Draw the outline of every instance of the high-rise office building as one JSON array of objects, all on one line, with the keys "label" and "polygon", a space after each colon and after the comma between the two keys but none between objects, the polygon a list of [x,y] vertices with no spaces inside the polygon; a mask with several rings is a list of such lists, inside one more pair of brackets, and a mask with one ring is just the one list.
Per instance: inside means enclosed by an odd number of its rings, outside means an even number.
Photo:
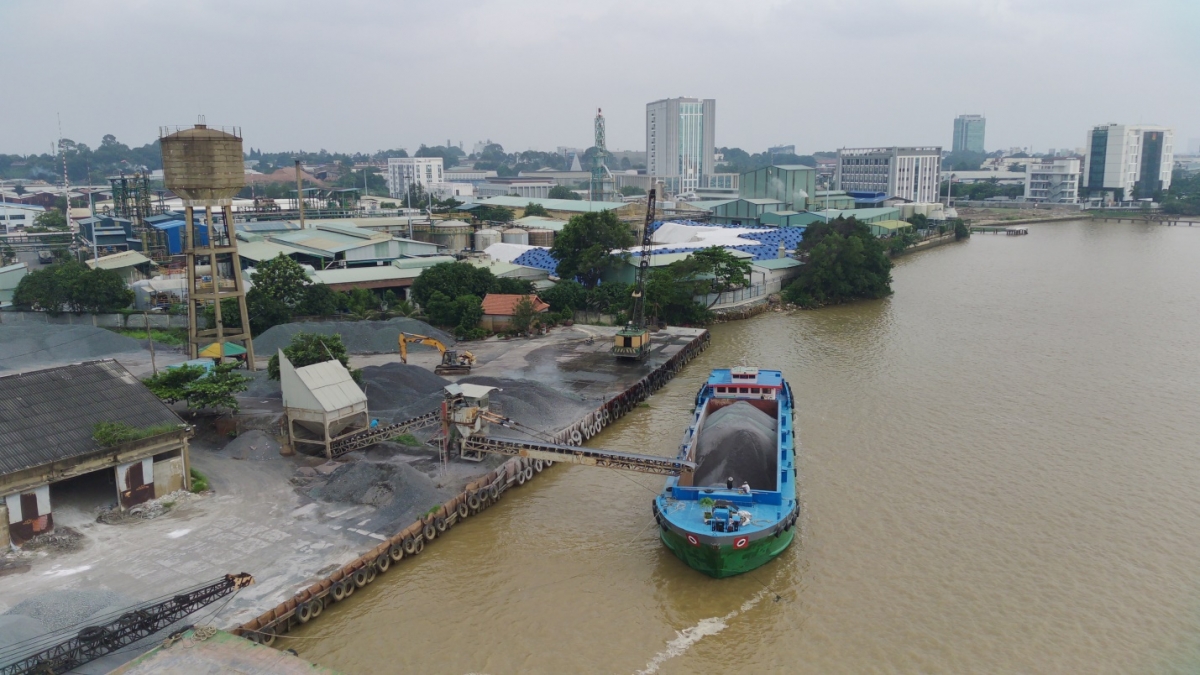
[{"label": "high-rise office building", "polygon": [[1078,202],[1078,191],[1080,172],[1080,160],[1076,158],[1055,158],[1049,157],[1027,163],[1026,168],[1025,201],[1036,202],[1073,204]]},{"label": "high-rise office building", "polygon": [[409,157],[405,158],[388,158],[388,183],[390,197],[401,197],[407,194],[410,185],[415,184],[421,185],[425,191],[429,191],[431,186],[445,182],[443,175],[443,159],[439,157],[428,157],[424,158]]},{"label": "high-rise office building", "polygon": [[932,203],[938,200],[940,179],[941,147],[932,146],[928,147],[908,147],[839,149],[835,178],[837,190],[883,193],[890,197],[898,197],[920,203]]},{"label": "high-rise office building", "polygon": [[952,144],[952,152],[966,151],[984,153],[985,132],[986,120],[982,115],[967,114],[956,117],[954,121],[954,132]]},{"label": "high-rise office building", "polygon": [[656,177],[679,177],[679,192],[691,192],[701,186],[701,177],[714,173],[715,129],[715,99],[673,98],[648,103],[646,109],[647,173]]},{"label": "high-rise office building", "polygon": [[1169,190],[1173,165],[1173,131],[1166,127],[1151,125],[1128,125],[1108,124],[1096,126],[1088,132],[1083,174],[1083,183],[1087,197],[1119,202],[1150,198],[1157,192]]}]

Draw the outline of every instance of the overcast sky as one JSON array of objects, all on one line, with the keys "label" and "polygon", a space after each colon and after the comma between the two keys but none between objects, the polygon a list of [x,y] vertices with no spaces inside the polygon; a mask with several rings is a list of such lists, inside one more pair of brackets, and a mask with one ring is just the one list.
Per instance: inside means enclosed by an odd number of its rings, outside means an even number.
[{"label": "overcast sky", "polygon": [[610,149],[644,150],[645,103],[674,95],[717,99],[716,144],[759,151],[772,144],[795,144],[800,152],[870,145],[950,145],[953,116],[962,112],[987,115],[987,147],[1079,147],[1094,124],[1150,122],[1173,126],[1180,150],[1200,131],[1200,0],[540,0],[417,2],[410,0],[0,0],[1,56],[6,84],[0,121],[0,153],[48,152],[58,135],[56,114],[61,114],[63,136],[95,147],[106,132],[133,146],[155,139],[159,125],[191,124],[201,112],[212,125],[241,125],[248,148],[360,151],[428,145],[493,139],[510,151],[591,145],[594,110],[604,108]]}]

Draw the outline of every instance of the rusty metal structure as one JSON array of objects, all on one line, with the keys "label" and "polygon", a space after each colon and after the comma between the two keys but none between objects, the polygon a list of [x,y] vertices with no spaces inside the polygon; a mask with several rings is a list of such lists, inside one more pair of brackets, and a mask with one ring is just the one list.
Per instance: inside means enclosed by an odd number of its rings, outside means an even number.
[{"label": "rusty metal structure", "polygon": [[70,627],[30,641],[21,642],[0,650],[0,675],[54,675],[67,672],[154,635],[199,609],[254,583],[250,574],[227,574],[221,578],[180,591],[166,598],[141,604],[119,613],[102,617],[93,624],[82,628]]},{"label": "rusty metal structure", "polygon": [[112,190],[113,202],[113,214],[118,217],[129,219],[132,223],[134,236],[140,239],[143,253],[155,261],[163,261],[169,258],[165,234],[159,230],[149,226],[146,219],[163,211],[153,206],[148,174],[139,171],[130,176],[122,174],[108,178]]},{"label": "rusty metal structure", "polygon": [[[189,327],[189,356],[195,360],[202,343],[218,343],[218,362],[223,361],[226,341],[241,342],[245,348],[248,369],[255,370],[255,360],[234,225],[232,199],[245,185],[241,132],[239,128],[211,128],[201,122],[190,128],[159,128],[165,185],[183,200],[186,226],[184,246],[186,261]],[[238,328],[227,328],[222,305],[224,299],[235,299],[238,307]],[[200,329],[198,317],[210,306],[214,309],[215,325]],[[196,213],[202,214],[201,222],[197,224]]]}]

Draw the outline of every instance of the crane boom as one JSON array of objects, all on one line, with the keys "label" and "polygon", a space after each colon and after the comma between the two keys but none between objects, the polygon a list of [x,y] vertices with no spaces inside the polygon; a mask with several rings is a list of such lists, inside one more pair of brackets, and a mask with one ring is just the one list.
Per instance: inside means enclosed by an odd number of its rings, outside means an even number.
[{"label": "crane boom", "polygon": [[252,583],[253,579],[248,573],[228,574],[220,579],[187,589],[164,601],[149,603],[134,607],[106,623],[84,627],[75,634],[49,646],[45,646],[50,636],[30,642],[32,651],[13,654],[23,643],[18,643],[5,650],[0,650],[0,675],[54,675],[66,672],[151,636],[201,608]]},{"label": "crane boom", "polygon": [[648,193],[646,216],[642,233],[641,257],[633,293],[634,304],[631,314],[631,320],[627,325],[617,332],[612,349],[612,354],[620,358],[644,359],[650,351],[650,338],[645,319],[645,295],[648,272],[651,262],[653,239],[653,225],[656,206],[656,190],[652,187]]}]

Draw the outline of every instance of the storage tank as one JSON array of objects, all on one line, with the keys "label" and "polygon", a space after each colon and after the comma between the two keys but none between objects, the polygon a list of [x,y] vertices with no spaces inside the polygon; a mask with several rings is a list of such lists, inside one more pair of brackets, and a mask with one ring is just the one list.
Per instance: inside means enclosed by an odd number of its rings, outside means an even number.
[{"label": "storage tank", "polygon": [[913,204],[914,210],[914,215],[918,215],[929,216],[929,204],[923,203],[919,203],[917,204]]},{"label": "storage tank", "polygon": [[492,245],[502,241],[502,234],[497,230],[489,228],[485,228],[474,233],[474,238],[475,250],[479,251],[483,251]]},{"label": "storage tank", "polygon": [[514,227],[503,231],[501,234],[503,243],[529,245],[529,235],[527,231],[523,229]]},{"label": "storage tank", "polygon": [[432,225],[431,233],[431,242],[446,247],[449,251],[454,252],[469,249],[471,242],[471,226],[465,222],[452,220]]},{"label": "storage tank", "polygon": [[908,203],[897,204],[897,207],[900,213],[899,219],[903,220],[907,220],[911,218],[915,211],[912,204]]},{"label": "storage tank", "polygon": [[245,185],[245,177],[240,129],[216,129],[197,123],[194,128],[174,130],[165,126],[159,129],[165,186],[184,199],[199,202],[214,202],[234,197]]},{"label": "storage tank", "polygon": [[555,232],[551,230],[541,229],[530,229],[528,232],[528,241],[530,245],[542,247],[551,247],[553,244]]},{"label": "storage tank", "polygon": [[411,227],[412,233],[412,238],[417,241],[428,243],[432,243],[430,227],[430,224],[426,223],[412,223]]}]

